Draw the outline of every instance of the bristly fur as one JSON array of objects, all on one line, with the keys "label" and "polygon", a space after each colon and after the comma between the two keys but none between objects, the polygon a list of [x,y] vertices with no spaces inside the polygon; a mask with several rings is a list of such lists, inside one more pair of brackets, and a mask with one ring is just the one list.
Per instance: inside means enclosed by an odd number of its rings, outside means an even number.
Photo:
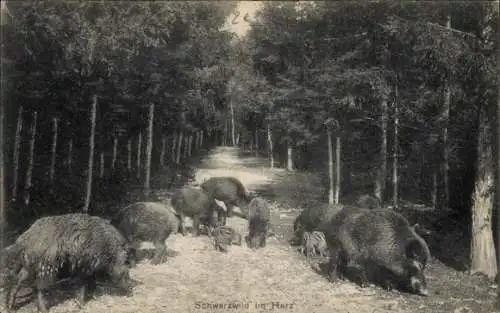
[{"label": "bristly fur", "polygon": [[[88,282],[98,273],[109,275],[112,281],[122,284],[129,276],[126,265],[127,251],[127,242],[117,229],[104,219],[86,214],[74,213],[40,218],[32,224],[30,228],[18,237],[13,246],[8,247],[8,259],[1,262],[11,262],[10,273],[18,277],[9,281],[16,281],[15,286],[8,286],[7,309],[11,308],[14,303],[18,289],[22,283],[32,282],[39,295],[38,305],[40,310],[45,311],[46,307],[42,291],[50,287],[60,276],[71,277],[79,277]],[[18,260],[10,260],[13,256]]]},{"label": "bristly fur", "polygon": [[259,197],[254,197],[248,206],[248,210],[249,232],[247,243],[251,249],[261,248],[266,246],[266,240],[269,232],[271,215],[269,207],[266,201]]},{"label": "bristly fur", "polygon": [[183,220],[185,216],[191,217],[193,220],[193,232],[199,236],[200,217],[203,215],[211,215],[215,209],[220,217],[225,213],[220,211],[223,209],[219,207],[213,199],[209,197],[209,194],[200,188],[188,187],[184,187],[175,191],[171,200],[171,205],[175,210],[180,219],[180,231],[185,235]]},{"label": "bristly fur", "polygon": [[317,231],[311,232],[304,232],[302,237],[301,248],[301,253],[303,254],[305,253],[308,258],[316,253],[324,257],[326,256],[327,246],[326,240],[323,232]]},{"label": "bristly fur", "polygon": [[380,209],[382,206],[381,202],[377,197],[370,195],[365,194],[360,196],[356,199],[356,203],[359,207],[367,209]]},{"label": "bristly fur", "polygon": [[[232,216],[233,207],[238,206],[242,211],[246,211],[246,208],[253,197],[245,188],[241,181],[234,177],[226,176],[219,177],[212,177],[202,183],[200,186],[208,194],[211,199],[216,199],[225,203],[228,211],[224,214],[229,217]],[[223,225],[225,225],[225,217],[224,215]]]},{"label": "bristly fur", "polygon": [[[419,280],[422,291],[427,288],[423,271],[431,257],[429,249],[426,243],[414,230],[403,216],[391,210],[385,209],[352,209],[339,212],[330,222],[325,233],[331,256],[332,279],[335,279],[337,266],[363,268],[370,277],[382,276],[389,277],[399,285],[406,288],[411,276],[413,280]],[[413,271],[415,262],[421,263],[421,270]],[[383,268],[384,274],[380,274]],[[419,293],[418,289],[413,291]]]},{"label": "bristly fur", "polygon": [[216,251],[227,252],[229,247],[231,244],[241,245],[241,235],[232,228],[227,226],[218,226],[214,231],[214,244]]},{"label": "bristly fur", "polygon": [[171,234],[176,234],[179,228],[180,221],[174,209],[168,205],[156,202],[139,202],[128,206],[121,211],[113,218],[111,222],[125,237],[132,246],[130,260],[133,266],[135,262],[135,250],[140,242],[151,242],[155,244],[156,249],[155,256],[152,262],[156,264],[166,261],[167,249],[165,242]]}]

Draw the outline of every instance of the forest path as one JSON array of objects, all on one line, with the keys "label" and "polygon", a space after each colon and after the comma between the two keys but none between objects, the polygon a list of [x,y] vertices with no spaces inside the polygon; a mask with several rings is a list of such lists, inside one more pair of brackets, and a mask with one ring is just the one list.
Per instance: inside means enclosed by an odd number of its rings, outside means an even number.
[{"label": "forest path", "polygon": [[[171,236],[167,241],[170,256],[165,264],[151,265],[148,259],[141,261],[136,268],[131,269],[131,276],[143,283],[135,287],[133,297],[123,297],[102,293],[79,309],[72,295],[52,307],[50,312],[90,312],[142,313],[233,312],[336,312],[340,313],[407,312],[453,312],[457,307],[467,308],[463,300],[448,296],[446,289],[441,296],[433,295],[427,298],[393,292],[387,292],[378,288],[361,288],[350,282],[329,283],[324,276],[317,273],[296,250],[287,243],[290,236],[293,222],[299,208],[320,203],[321,185],[315,175],[298,172],[291,173],[280,169],[269,169],[267,158],[256,157],[237,148],[217,147],[201,160],[196,175],[196,181],[200,183],[207,178],[214,176],[234,176],[241,180],[248,189],[257,193],[269,201],[273,214],[272,229],[276,236],[269,238],[266,248],[253,251],[244,245],[231,247],[228,253],[216,252],[208,236],[193,237],[190,233],[185,237],[179,234]],[[247,220],[235,216],[228,219],[228,225],[247,235]],[[22,307],[19,312],[33,312],[34,302]],[[432,275],[441,275],[443,267],[439,266],[439,274],[430,273],[432,283],[438,278]],[[484,306],[485,302],[474,305],[473,311]],[[452,279],[448,278],[442,284],[449,285]],[[466,296],[458,292],[457,297]],[[147,243],[143,247],[152,247]]]}]

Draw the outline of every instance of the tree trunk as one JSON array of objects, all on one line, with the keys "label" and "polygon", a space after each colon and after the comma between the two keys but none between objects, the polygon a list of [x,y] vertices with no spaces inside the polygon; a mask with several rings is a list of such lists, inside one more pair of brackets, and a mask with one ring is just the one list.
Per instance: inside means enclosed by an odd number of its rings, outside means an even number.
[{"label": "tree trunk", "polygon": [[193,137],[191,134],[188,138],[188,157],[191,157],[192,153],[192,151]]},{"label": "tree trunk", "polygon": [[93,168],[94,148],[96,120],[97,102],[97,95],[93,95],[90,116],[90,125],[91,123],[89,142],[89,154],[87,170],[87,184],[85,201],[83,209],[83,212],[86,213],[89,211],[90,199],[91,199]]},{"label": "tree trunk", "polygon": [[433,172],[432,180],[433,185],[432,186],[432,195],[431,193],[432,199],[432,204],[433,208],[437,208],[437,204],[438,185],[438,181],[437,172],[435,169]]},{"label": "tree trunk", "polygon": [[497,267],[494,243],[492,229],[492,221],[493,203],[495,195],[494,190],[494,166],[492,140],[493,134],[491,114],[489,108],[484,108],[489,104],[484,104],[481,109],[480,116],[477,153],[476,174],[473,198],[472,212],[471,259],[470,273],[472,274],[480,272],[492,279],[497,273]]},{"label": "tree trunk", "polygon": [[[495,127],[496,131],[496,158],[497,162],[496,171],[496,199],[497,219],[496,223],[497,229],[497,254],[498,252],[497,261],[497,276],[500,271],[500,240],[498,240],[500,237],[500,214],[498,214],[500,210],[500,62],[497,60],[500,60],[500,46],[497,42],[497,54],[496,58],[497,72],[497,115]],[[498,288],[499,283],[500,279],[497,277],[497,303],[496,308],[500,310],[500,288]],[[500,23],[497,21],[497,37],[500,33]],[[497,1],[497,8],[500,6],[500,1]]]},{"label": "tree trunk", "polygon": [[161,148],[160,157],[160,166],[163,168],[165,164],[166,145],[167,139],[165,135],[163,135],[162,138]]},{"label": "tree trunk", "polygon": [[189,147],[189,139],[190,135],[186,135],[184,138],[184,146],[183,155],[183,159],[186,159],[188,157]]},{"label": "tree trunk", "polygon": [[290,140],[287,140],[287,170],[289,171],[293,171],[293,148],[291,144]]},{"label": "tree trunk", "polygon": [[33,119],[30,132],[29,152],[28,161],[28,167],[26,173],[25,185],[24,196],[24,202],[27,207],[30,201],[30,190],[32,186],[32,176],[34,164],[35,141],[36,139],[37,116],[36,110],[33,114]]},{"label": "tree trunk", "polygon": [[329,169],[329,205],[333,205],[334,203],[334,175],[333,154],[333,147],[331,130],[327,129],[328,147],[328,151],[329,163],[328,161]]},{"label": "tree trunk", "polygon": [[[443,185],[443,198],[440,204],[441,208],[445,209],[449,207],[449,152],[448,135],[448,131],[450,111],[451,91],[450,86],[450,82],[446,82],[446,89],[444,95],[444,101],[442,117],[443,125],[443,132],[442,136],[443,140],[443,161],[442,165]],[[451,15],[448,14],[447,17],[446,27],[451,30]]]},{"label": "tree trunk", "polygon": [[137,168],[136,174],[138,179],[140,179],[141,175],[141,160],[142,142],[142,132],[139,132],[138,136],[137,151],[137,159],[136,170]]},{"label": "tree trunk", "polygon": [[227,146],[227,121],[225,121],[224,124],[223,137],[222,144],[223,146]]},{"label": "tree trunk", "polygon": [[[400,100],[397,96],[394,105],[394,132],[393,155],[393,180],[392,178],[393,186],[393,207],[396,208],[398,207],[398,166],[399,140],[398,136],[399,122],[399,116],[397,100],[398,101]],[[396,92],[397,94],[397,89]]]},{"label": "tree trunk", "polygon": [[269,149],[268,150],[270,162],[270,168],[273,169],[274,167],[274,162],[273,147],[272,134],[270,121],[267,126],[267,133],[268,145]]},{"label": "tree trunk", "polygon": [[204,135],[204,131],[202,130],[200,134],[200,148],[204,147],[203,146]]},{"label": "tree trunk", "polygon": [[68,158],[67,163],[68,171],[71,175],[72,173],[72,160],[73,144],[73,140],[71,137],[68,143]]},{"label": "tree trunk", "polygon": [[235,125],[234,109],[233,105],[233,101],[231,100],[230,99],[230,104],[231,122],[231,132],[232,146],[235,146],[236,142]]},{"label": "tree trunk", "polygon": [[340,191],[341,183],[341,140],[340,135],[337,135],[336,138],[336,174],[335,195],[335,204],[339,204]]},{"label": "tree trunk", "polygon": [[259,135],[258,130],[255,130],[255,156],[258,157],[259,153]]},{"label": "tree trunk", "polygon": [[57,143],[58,131],[58,119],[54,117],[53,120],[53,130],[52,128],[53,133],[53,137],[51,149],[51,163],[49,175],[50,182],[54,181],[55,172],[56,160]]},{"label": "tree trunk", "polygon": [[132,139],[129,138],[127,142],[127,168],[129,172],[129,174],[132,170]]},{"label": "tree trunk", "polygon": [[113,137],[113,144],[112,161],[111,168],[113,172],[114,172],[116,165],[117,157],[118,141],[117,137]]},{"label": "tree trunk", "polygon": [[382,140],[380,148],[379,161],[379,166],[375,185],[375,189],[374,193],[377,198],[382,202],[384,199],[384,193],[386,184],[387,170],[387,143],[388,109],[388,102],[387,95],[384,95],[381,105],[382,112],[381,116],[381,120]]},{"label": "tree trunk", "polygon": [[[4,110],[4,103],[0,103],[0,249],[3,249],[4,245],[3,234],[4,236],[4,230],[6,225],[5,206],[5,178],[4,167],[5,163],[4,158],[4,115],[5,115]],[[1,87],[4,88],[3,84]]]},{"label": "tree trunk", "polygon": [[183,140],[183,134],[182,130],[179,134],[177,146],[176,163],[179,164],[180,164],[181,155],[181,151]]},{"label": "tree trunk", "polygon": [[239,132],[238,131],[236,138],[236,145],[239,145],[240,139],[240,137],[241,133]]},{"label": "tree trunk", "polygon": [[199,143],[200,133],[198,130],[195,134],[194,147],[195,145],[195,154],[196,152],[199,148]]},{"label": "tree trunk", "polygon": [[23,107],[21,104],[19,107],[17,122],[15,137],[14,145],[13,158],[12,162],[13,164],[13,178],[12,200],[15,201],[17,200],[17,190],[19,183],[18,184],[19,166],[20,147],[21,143],[21,134],[23,126]]},{"label": "tree trunk", "polygon": [[176,162],[176,156],[177,144],[178,134],[176,133],[175,132],[173,136],[172,149],[171,153],[172,161],[175,162]]},{"label": "tree trunk", "polygon": [[146,155],[146,166],[145,170],[144,189],[144,194],[147,198],[150,193],[150,185],[151,163],[152,157],[153,141],[153,137],[154,115],[154,105],[152,102],[149,107],[149,113],[148,130],[147,134]]},{"label": "tree trunk", "polygon": [[105,170],[104,164],[105,162],[104,153],[102,150],[99,154],[99,178],[103,178],[104,174],[104,168]]}]

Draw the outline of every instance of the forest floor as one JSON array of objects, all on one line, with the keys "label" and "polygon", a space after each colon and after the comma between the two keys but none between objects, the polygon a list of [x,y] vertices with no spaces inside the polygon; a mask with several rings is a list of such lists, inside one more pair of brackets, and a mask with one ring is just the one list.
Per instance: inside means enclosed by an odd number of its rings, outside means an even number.
[{"label": "forest floor", "polygon": [[[434,258],[429,265],[426,274],[431,294],[428,298],[396,292],[388,292],[378,287],[361,288],[348,280],[330,284],[326,278],[315,271],[317,259],[311,265],[288,242],[292,235],[292,223],[302,208],[322,203],[323,187],[315,175],[303,172],[287,172],[281,169],[269,169],[267,158],[250,156],[235,148],[217,147],[201,160],[196,175],[196,181],[200,182],[211,176],[234,176],[240,179],[248,189],[258,193],[270,202],[273,211],[272,230],[275,236],[269,238],[266,248],[253,251],[245,246],[232,246],[228,254],[216,252],[207,236],[194,237],[189,234],[184,237],[179,234],[171,236],[167,241],[170,256],[166,263],[152,266],[147,258],[131,270],[131,276],[142,283],[134,288],[134,296],[124,297],[101,293],[80,308],[72,296],[53,305],[50,312],[90,312],[140,313],[237,312],[348,312],[352,313],[395,312],[471,312],[478,313],[494,312],[496,287],[483,278],[456,271]],[[246,236],[248,221],[235,216],[228,219],[228,224]],[[17,312],[33,312],[35,308],[33,301]],[[144,248],[153,247],[145,243]]]}]

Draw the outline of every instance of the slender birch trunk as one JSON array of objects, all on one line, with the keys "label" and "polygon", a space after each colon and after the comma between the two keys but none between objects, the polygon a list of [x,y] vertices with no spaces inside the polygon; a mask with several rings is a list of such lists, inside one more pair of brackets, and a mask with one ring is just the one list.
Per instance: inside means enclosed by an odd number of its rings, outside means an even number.
[{"label": "slender birch trunk", "polygon": [[112,159],[111,168],[113,173],[116,167],[117,156],[118,144],[118,140],[116,136],[114,137],[113,138],[113,146]]},{"label": "slender birch trunk", "polygon": [[19,166],[19,161],[21,141],[21,134],[23,126],[23,106],[20,104],[18,113],[16,129],[14,145],[13,158],[12,162],[13,164],[13,179],[12,200],[15,201],[17,200],[17,191],[19,183],[18,184]]},{"label": "slender birch trunk", "polygon": [[328,142],[328,149],[329,163],[328,161],[329,169],[329,184],[330,182],[329,191],[329,205],[333,205],[334,203],[334,173],[333,149],[332,134],[330,129],[327,130]]},{"label": "slender birch trunk", "polygon": [[172,151],[172,155],[171,155],[173,163],[174,162],[176,162],[176,156],[177,144],[178,134],[176,133],[175,132],[173,136]]},{"label": "slender birch trunk", "polygon": [[180,164],[181,156],[181,150],[183,142],[183,138],[184,138],[182,130],[179,134],[177,149],[176,162],[178,164]]},{"label": "slender birch trunk", "polygon": [[387,143],[388,113],[388,100],[386,95],[382,100],[381,107],[382,110],[381,119],[382,140],[380,148],[379,161],[379,166],[378,173],[375,186],[375,190],[374,195],[382,202],[384,199],[384,195],[386,183],[387,171]]},{"label": "slender birch trunk", "polygon": [[93,95],[90,116],[90,122],[91,126],[89,140],[89,153],[87,171],[87,184],[85,201],[83,209],[83,213],[87,213],[89,210],[92,188],[93,166],[94,153],[95,143],[95,131],[96,123],[97,101],[97,95]]},{"label": "slender birch trunk", "polygon": [[148,130],[147,134],[146,155],[146,166],[145,170],[144,189],[144,195],[147,197],[150,193],[150,184],[151,164],[153,144],[153,137],[154,115],[154,105],[152,102],[149,107],[149,113]]},{"label": "slender birch trunk", "polygon": [[34,159],[35,145],[37,129],[37,113],[36,110],[33,114],[33,119],[30,132],[29,152],[28,161],[28,166],[26,174],[25,185],[24,202],[27,207],[30,201],[30,195],[32,184],[32,176],[34,165]]},{"label": "slender birch trunk", "polygon": [[69,173],[72,174],[72,162],[73,144],[73,140],[71,137],[68,143],[68,149],[67,164],[67,168]]},{"label": "slender birch trunk", "polygon": [[129,138],[127,142],[127,168],[129,172],[129,174],[132,170],[132,139]]},{"label": "slender birch trunk", "polygon": [[58,133],[58,119],[54,117],[53,120],[53,129],[52,127],[53,137],[51,149],[51,165],[50,167],[49,178],[52,183],[54,180],[55,175],[56,157]]},{"label": "slender birch trunk", "polygon": [[166,145],[167,139],[165,135],[163,135],[162,138],[161,146],[160,159],[160,166],[163,168],[165,164]]},{"label": "slender birch trunk", "polygon": [[142,143],[142,132],[139,132],[138,136],[137,151],[137,162],[136,166],[137,170],[136,174],[138,179],[140,179],[141,175],[141,161]]},{"label": "slender birch trunk", "polygon": [[393,156],[393,180],[392,178],[393,186],[393,207],[396,208],[398,207],[398,192],[399,178],[398,169],[399,163],[398,159],[399,147],[399,134],[398,136],[399,128],[399,113],[398,106],[397,102],[399,101],[398,96],[394,102],[394,133]]},{"label": "slender birch trunk", "polygon": [[340,192],[341,184],[341,139],[339,133],[336,137],[336,174],[335,195],[335,204],[338,205],[339,203]]},{"label": "slender birch trunk", "polygon": [[274,167],[274,159],[273,144],[271,126],[270,121],[267,126],[267,135],[269,151],[270,167],[272,170]]}]

